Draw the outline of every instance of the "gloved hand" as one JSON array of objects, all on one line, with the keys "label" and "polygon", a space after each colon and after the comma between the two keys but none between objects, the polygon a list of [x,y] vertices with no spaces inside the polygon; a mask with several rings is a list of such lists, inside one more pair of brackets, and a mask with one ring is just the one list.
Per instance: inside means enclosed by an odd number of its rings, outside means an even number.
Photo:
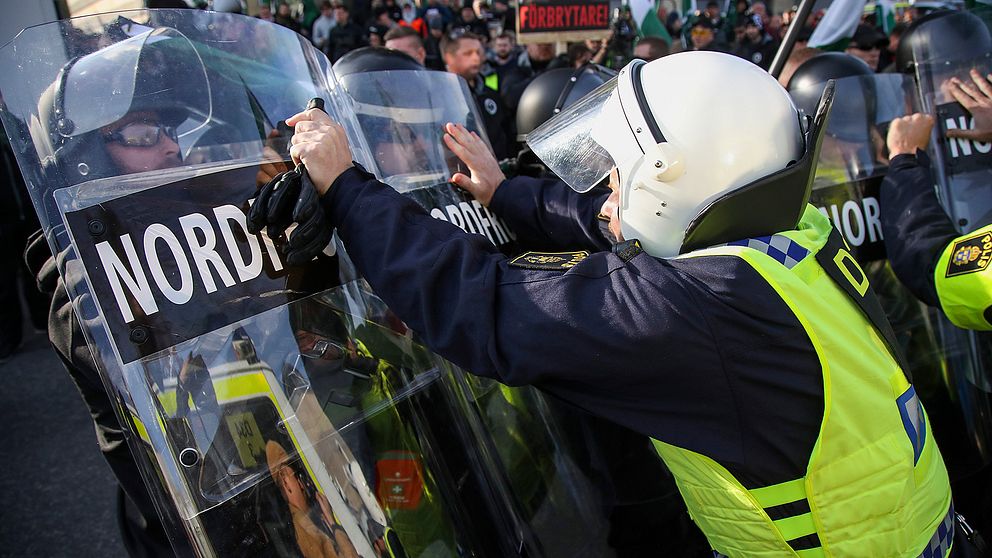
[{"label": "gloved hand", "polygon": [[[322,208],[315,188],[304,166],[300,165],[293,170],[279,174],[260,189],[248,214],[248,231],[255,235],[265,227],[268,235],[274,242],[285,240],[280,249],[287,258],[287,265],[301,265],[317,256],[328,245],[333,233]],[[290,234],[288,239],[283,239],[286,229],[294,223],[298,225]]]}]

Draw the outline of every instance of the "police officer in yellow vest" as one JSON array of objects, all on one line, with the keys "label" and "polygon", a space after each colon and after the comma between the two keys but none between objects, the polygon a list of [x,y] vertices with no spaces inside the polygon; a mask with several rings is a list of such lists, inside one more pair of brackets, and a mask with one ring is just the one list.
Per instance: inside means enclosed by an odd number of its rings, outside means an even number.
[{"label": "police officer in yellow vest", "polygon": [[[607,203],[613,235],[624,240],[608,252],[526,253],[511,260],[484,242],[430,216],[352,163],[344,130],[317,110],[301,113],[288,120],[296,128],[291,155],[305,163],[321,198],[320,206],[368,282],[431,348],[468,370],[512,385],[532,384],[572,404],[650,436],[677,481],[690,513],[719,556],[949,556],[955,528],[950,489],[944,464],[888,326],[863,273],[825,217],[806,203],[831,89],[826,92],[815,120],[799,113],[777,81],[748,62],[719,52],[691,52],[627,66],[618,76],[528,136],[532,150],[568,184],[582,191],[610,176],[614,204]],[[535,207],[500,217],[560,231],[564,239],[586,201],[576,194],[575,211],[551,214]],[[449,126],[448,146],[465,159],[479,143],[459,127]],[[489,184],[472,166],[467,188],[496,188],[490,203],[499,198],[501,186]],[[742,115],[740,106],[763,108]]]},{"label": "police officer in yellow vest", "polygon": [[[992,329],[992,270],[989,265],[992,260],[992,223],[961,236],[937,200],[931,177],[929,158],[926,153],[934,121],[930,115],[915,114],[893,121],[887,138],[891,167],[881,189],[881,215],[887,253],[898,278],[921,300],[942,309],[951,322],[961,328],[987,331]],[[958,79],[949,80],[947,89],[974,116],[974,129],[948,130],[948,136],[983,142],[992,141],[992,80],[972,69],[970,82]],[[992,195],[992,185],[988,189]]]}]

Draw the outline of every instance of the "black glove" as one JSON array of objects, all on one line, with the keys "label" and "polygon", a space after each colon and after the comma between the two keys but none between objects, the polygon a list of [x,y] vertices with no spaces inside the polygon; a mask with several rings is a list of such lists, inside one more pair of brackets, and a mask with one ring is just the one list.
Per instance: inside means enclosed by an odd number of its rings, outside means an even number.
[{"label": "black glove", "polygon": [[[287,257],[287,265],[301,265],[319,255],[329,242],[333,234],[319,201],[317,192],[303,164],[299,164],[294,170],[279,174],[260,189],[248,214],[248,231],[255,235],[265,227],[269,238],[276,242],[291,224],[298,223],[287,242],[281,246],[282,253]],[[324,111],[324,101],[319,98],[313,98],[308,102],[307,109],[316,108]]]},{"label": "black glove", "polygon": [[291,233],[288,243],[282,248],[289,265],[298,265],[308,262],[320,254],[330,241],[333,235],[333,230],[325,214],[315,187],[304,168],[301,177],[302,186],[298,200],[293,209],[291,217],[292,221],[297,223],[297,228]]},{"label": "black glove", "polygon": [[[255,235],[265,227],[269,237],[275,242],[282,237],[286,242],[280,246],[282,253],[287,256],[287,265],[302,265],[315,257],[328,245],[333,233],[319,201],[319,197],[304,166],[299,164],[296,169],[279,174],[259,190],[254,203],[248,213],[248,231]],[[283,238],[286,230],[294,222],[297,226],[287,241]]]},{"label": "black glove", "polygon": [[292,224],[292,210],[298,200],[302,185],[300,178],[300,166],[296,169],[278,174],[261,188],[258,192],[248,214],[248,230],[253,234],[257,234],[265,227],[270,238],[275,241],[283,235],[287,227]]}]

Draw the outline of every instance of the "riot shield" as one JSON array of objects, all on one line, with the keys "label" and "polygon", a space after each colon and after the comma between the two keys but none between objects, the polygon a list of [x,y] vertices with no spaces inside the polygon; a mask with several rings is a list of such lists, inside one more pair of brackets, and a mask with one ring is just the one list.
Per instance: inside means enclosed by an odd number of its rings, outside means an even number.
[{"label": "riot shield", "polygon": [[[974,128],[974,119],[950,94],[947,88],[948,80],[957,78],[966,83],[973,84],[969,71],[974,70],[987,77],[992,69],[992,15],[987,8],[958,12],[946,17],[968,48],[943,48],[940,42],[920,41],[914,43],[914,109],[934,116],[935,124],[928,150],[937,196],[951,220],[962,234],[992,223],[992,144],[946,137],[948,130]],[[948,361],[947,379],[951,397],[962,415],[970,444],[986,464],[992,461],[992,336],[987,332],[964,331],[954,326],[940,312],[934,311],[931,316]]]},{"label": "riot shield", "polygon": [[444,72],[392,70],[348,74],[340,79],[341,86],[352,99],[363,147],[368,150],[368,159],[374,164],[369,170],[381,180],[417,202],[436,218],[451,222],[469,233],[483,235],[508,255],[516,252],[515,234],[501,219],[490,212],[469,194],[448,181],[455,172],[468,172],[462,163],[447,147],[442,140],[445,123],[458,123],[475,132],[488,144],[488,140],[479,114],[465,82],[456,75]]},{"label": "riot shield", "polygon": [[[286,119],[320,96],[330,116],[345,126],[359,162],[452,222],[471,209],[479,232],[508,247],[513,235],[446,182],[455,159],[399,130],[394,141],[419,150],[429,164],[412,171],[393,167],[361,105],[336,81],[325,58],[303,38],[279,26],[246,17],[193,10],[163,10],[86,17],[27,29],[0,51],[0,113],[74,311],[144,477],[173,540],[188,540],[195,555],[324,556],[610,556],[601,487],[567,436],[560,435],[562,421],[539,393],[474,381],[418,344],[412,332],[367,288],[335,238],[320,256],[303,266],[288,267],[281,251],[282,239],[248,233],[245,214],[257,188],[289,165]],[[438,98],[439,118],[472,125],[475,111]],[[396,118],[394,129],[419,122]]]},{"label": "riot shield", "polygon": [[[257,187],[288,164],[288,131],[280,121],[302,109],[311,97],[322,97],[331,116],[351,128],[326,59],[296,33],[252,18],[188,10],[87,17],[28,29],[0,52],[2,117],[81,328],[123,425],[130,430],[132,450],[174,540],[188,540],[197,555],[360,556],[453,556],[465,549],[482,556],[491,547],[479,528],[467,526],[468,508],[489,497],[472,460],[448,461],[429,455],[422,411],[450,371],[448,365],[414,343],[410,332],[364,286],[336,240],[307,266],[287,267],[277,240],[248,233],[244,215]],[[474,486],[477,502],[459,497]]]},{"label": "riot shield", "polygon": [[[894,119],[914,112],[914,84],[911,77],[894,74],[879,74],[872,76],[847,77],[836,81],[836,94],[817,166],[810,202],[826,215],[844,236],[854,255],[867,274],[908,359],[916,388],[926,407],[952,476],[961,477],[974,472],[987,457],[980,454],[984,445],[974,445],[965,437],[960,408],[951,402],[957,390],[952,379],[968,370],[966,346],[950,338],[940,313],[920,302],[896,277],[886,257],[878,200],[879,188],[889,167],[885,141],[889,124]],[[798,107],[808,111],[815,91],[800,90],[792,93]],[[976,409],[979,414],[988,413],[987,403],[980,403]]]}]

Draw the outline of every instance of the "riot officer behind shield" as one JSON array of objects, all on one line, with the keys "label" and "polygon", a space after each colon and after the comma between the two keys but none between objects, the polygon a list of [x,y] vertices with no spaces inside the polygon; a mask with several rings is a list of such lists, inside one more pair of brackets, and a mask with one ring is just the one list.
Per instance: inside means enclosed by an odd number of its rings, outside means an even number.
[{"label": "riot officer behind shield", "polygon": [[[973,230],[962,236],[939,202],[930,182],[931,161],[926,152],[935,120],[931,115],[915,114],[895,122],[887,138],[893,170],[883,189],[882,213],[887,248],[899,278],[924,302],[942,308],[945,314],[958,327],[977,330],[992,330],[992,278],[987,271],[992,249],[983,239],[989,235],[991,215],[979,215],[980,222],[964,225]],[[939,89],[937,103],[958,103],[968,114],[974,126],[947,129],[940,145],[952,145],[955,139],[982,143],[992,141],[992,89],[988,57],[992,52],[992,37],[985,22],[969,12],[936,11],[916,22],[908,29],[899,46],[897,64],[901,71],[910,71],[932,60],[961,60],[965,66],[950,65],[947,74],[932,76]],[[990,188],[986,183],[980,190],[988,195]]]},{"label": "riot officer behind shield", "polygon": [[[987,331],[992,330],[992,275],[988,265],[992,257],[992,225],[987,225],[962,236],[943,210],[929,184],[929,161],[925,153],[934,123],[933,116],[918,113],[895,120],[889,130],[887,142],[894,173],[888,177],[882,191],[884,203],[882,216],[887,248],[901,280],[922,300],[932,306],[939,306],[953,323],[961,328]],[[948,131],[947,138],[961,138],[985,143],[992,142],[992,74],[984,76],[972,69],[973,82],[969,84],[955,78],[948,82],[947,89],[975,117],[975,128]]]},{"label": "riot officer behind shield", "polygon": [[[188,73],[181,82],[159,71],[153,54],[136,60],[135,89],[123,104],[80,95],[95,94],[88,80],[107,75],[107,63],[120,65],[121,59],[98,52],[72,61],[64,66],[57,79],[42,96],[39,109],[42,119],[34,124],[31,131],[37,144],[50,147],[47,172],[71,184],[99,178],[172,168],[183,164],[178,144],[177,125],[210,111],[200,106],[204,100],[204,83],[196,82],[195,73]],[[79,390],[95,424],[98,443],[119,484],[118,515],[125,547],[132,556],[173,556],[173,550],[125,438],[125,433],[115,413],[116,405],[104,387],[94,358],[83,337],[78,317],[61,278],[54,256],[40,257],[49,251],[45,237],[37,233],[27,253],[29,264],[33,263],[39,286],[52,296],[48,328],[51,344]],[[119,43],[108,47],[125,53],[132,45]],[[162,35],[161,49],[168,49],[170,36]],[[186,91],[187,95],[176,95],[176,88]]]},{"label": "riot officer behind shield", "polygon": [[[940,310],[955,327],[983,333],[971,333],[962,352],[977,350],[976,374],[955,382],[961,392],[954,395],[965,422],[961,430],[982,448],[988,439],[988,332],[992,327],[992,278],[988,265],[992,255],[992,217],[989,162],[984,147],[992,138],[992,86],[989,61],[992,48],[987,12],[937,10],[914,22],[900,40],[896,58],[897,71],[912,75],[922,112],[893,121],[887,136],[890,170],[880,189],[881,218],[886,250],[896,276],[919,300]],[[992,537],[992,465],[986,460],[973,465],[971,475],[958,481],[964,500],[961,506],[987,543]],[[949,326],[944,338],[967,334]]]},{"label": "riot officer behind shield", "polygon": [[[575,70],[563,68],[552,69],[537,76],[529,83],[521,96],[516,118],[519,153],[506,174],[484,143],[461,126],[449,124],[444,139],[445,144],[464,162],[468,172],[457,172],[451,178],[452,182],[469,192],[478,200],[506,220],[516,233],[520,244],[527,249],[556,251],[580,249],[595,252],[608,250],[616,240],[608,228],[607,207],[612,205],[609,189],[603,183],[580,195],[558,178],[526,145],[527,136],[545,122],[615,76],[615,71],[598,65],[588,65]],[[539,210],[541,218],[533,218]]]},{"label": "riot officer behind shield", "polygon": [[[829,89],[814,121],[803,121],[777,82],[746,61],[718,53],[682,53],[647,64],[637,61],[562,117],[546,123],[553,133],[530,138],[531,147],[571,186],[585,190],[611,173],[620,208],[611,218],[626,241],[609,253],[526,254],[510,260],[483,242],[433,218],[352,164],[344,129],[316,110],[300,113],[286,122],[296,126],[291,155],[305,163],[322,197],[321,206],[367,280],[430,347],[466,368],[512,385],[530,384],[649,436],[675,476],[695,520],[719,555],[737,556],[813,551],[829,544],[834,554],[948,555],[955,523],[946,471],[906,372],[898,349],[863,276],[824,216],[805,205],[830,95]],[[735,102],[692,111],[699,91],[661,87],[668,78],[685,75],[704,92],[730,83],[767,109],[743,122]],[[713,134],[700,118],[722,126],[731,112],[750,142],[732,133]],[[855,336],[851,324],[876,334]]]}]

